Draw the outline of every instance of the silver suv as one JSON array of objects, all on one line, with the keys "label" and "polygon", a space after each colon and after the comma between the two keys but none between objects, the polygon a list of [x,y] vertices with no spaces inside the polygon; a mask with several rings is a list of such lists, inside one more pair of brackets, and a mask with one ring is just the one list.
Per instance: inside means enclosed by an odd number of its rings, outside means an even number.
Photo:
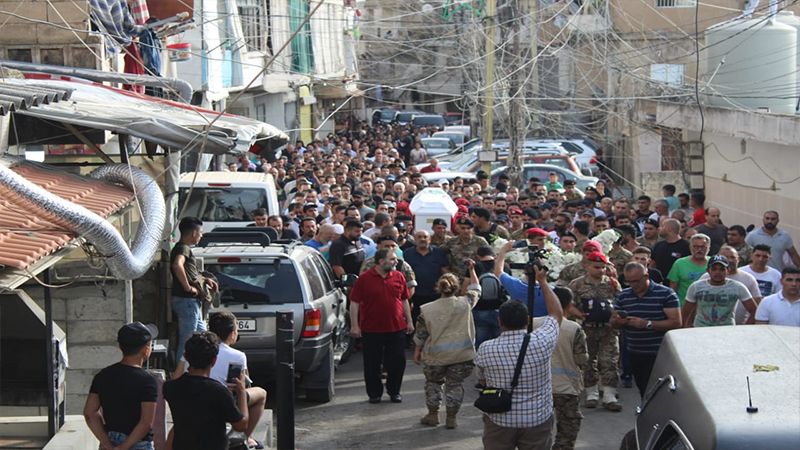
[{"label": "silver suv", "polygon": [[205,270],[217,276],[220,287],[219,303],[213,307],[228,309],[237,316],[240,339],[234,346],[245,352],[254,375],[270,378],[275,373],[276,329],[276,312],[292,310],[294,314],[295,359],[295,372],[298,377],[298,387],[304,388],[308,401],[329,402],[334,397],[334,370],[339,358],[346,352],[349,341],[346,325],[346,298],[328,262],[315,250],[298,242],[271,241],[266,233],[254,228],[207,232],[195,250],[195,255],[202,259]]}]

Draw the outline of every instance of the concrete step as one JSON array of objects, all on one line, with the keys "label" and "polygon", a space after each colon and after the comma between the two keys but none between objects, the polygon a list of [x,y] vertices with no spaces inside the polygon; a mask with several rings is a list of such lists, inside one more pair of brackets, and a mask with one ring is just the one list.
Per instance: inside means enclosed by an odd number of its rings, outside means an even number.
[{"label": "concrete step", "polygon": [[33,449],[40,450],[47,444],[47,438],[14,437],[3,436],[5,437],[0,437],[0,449],[7,450],[29,450]]}]

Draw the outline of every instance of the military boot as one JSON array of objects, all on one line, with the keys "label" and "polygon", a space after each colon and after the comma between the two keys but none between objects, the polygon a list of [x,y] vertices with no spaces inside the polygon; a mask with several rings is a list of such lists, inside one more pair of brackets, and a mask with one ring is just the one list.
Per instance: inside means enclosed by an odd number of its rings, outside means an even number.
[{"label": "military boot", "polygon": [[421,424],[429,426],[438,426],[440,422],[439,421],[439,412],[438,408],[434,408],[428,407],[428,414],[426,415],[420,420]]},{"label": "military boot", "polygon": [[619,402],[617,398],[617,392],[616,388],[608,386],[602,386],[603,394],[603,400],[602,398],[603,407],[609,411],[618,412],[622,410],[622,406]]},{"label": "military boot", "polygon": [[598,386],[594,385],[585,389],[586,394],[585,407],[588,408],[597,408],[599,401],[599,393]]},{"label": "military boot", "polygon": [[449,429],[455,429],[457,426],[457,421],[456,417],[458,412],[457,408],[456,410],[447,409],[446,422],[446,428]]}]

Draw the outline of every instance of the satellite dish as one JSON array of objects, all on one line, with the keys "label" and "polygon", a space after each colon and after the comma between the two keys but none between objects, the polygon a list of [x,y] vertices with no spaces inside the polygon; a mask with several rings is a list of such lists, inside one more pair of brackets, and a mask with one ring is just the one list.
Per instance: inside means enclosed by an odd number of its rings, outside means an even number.
[{"label": "satellite dish", "polygon": [[427,14],[432,12],[434,8],[433,7],[431,4],[425,3],[422,7],[422,11]]}]

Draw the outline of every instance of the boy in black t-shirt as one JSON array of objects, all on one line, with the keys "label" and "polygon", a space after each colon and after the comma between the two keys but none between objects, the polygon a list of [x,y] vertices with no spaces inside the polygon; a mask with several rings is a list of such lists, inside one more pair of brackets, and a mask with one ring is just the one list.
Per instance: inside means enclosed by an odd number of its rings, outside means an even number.
[{"label": "boy in black t-shirt", "polygon": [[210,372],[216,361],[219,350],[219,339],[214,333],[206,332],[193,333],[185,345],[185,358],[189,364],[188,372],[179,378],[165,383],[163,389],[164,397],[169,404],[173,419],[174,425],[169,434],[167,447],[176,450],[226,450],[228,446],[225,423],[231,423],[235,431],[245,432],[248,424],[247,396],[244,381],[244,372],[233,384],[229,384],[237,395],[236,402],[229,389],[214,379],[209,378]]},{"label": "boy in black t-shirt", "polygon": [[135,322],[124,326],[118,332],[118,343],[123,355],[121,361],[102,370],[94,377],[84,409],[84,415],[87,425],[100,443],[100,448],[104,450],[119,448],[135,450],[154,450],[151,429],[155,414],[157,395],[157,384],[155,378],[141,367],[151,354],[151,341],[157,336],[158,332],[155,326]]}]

